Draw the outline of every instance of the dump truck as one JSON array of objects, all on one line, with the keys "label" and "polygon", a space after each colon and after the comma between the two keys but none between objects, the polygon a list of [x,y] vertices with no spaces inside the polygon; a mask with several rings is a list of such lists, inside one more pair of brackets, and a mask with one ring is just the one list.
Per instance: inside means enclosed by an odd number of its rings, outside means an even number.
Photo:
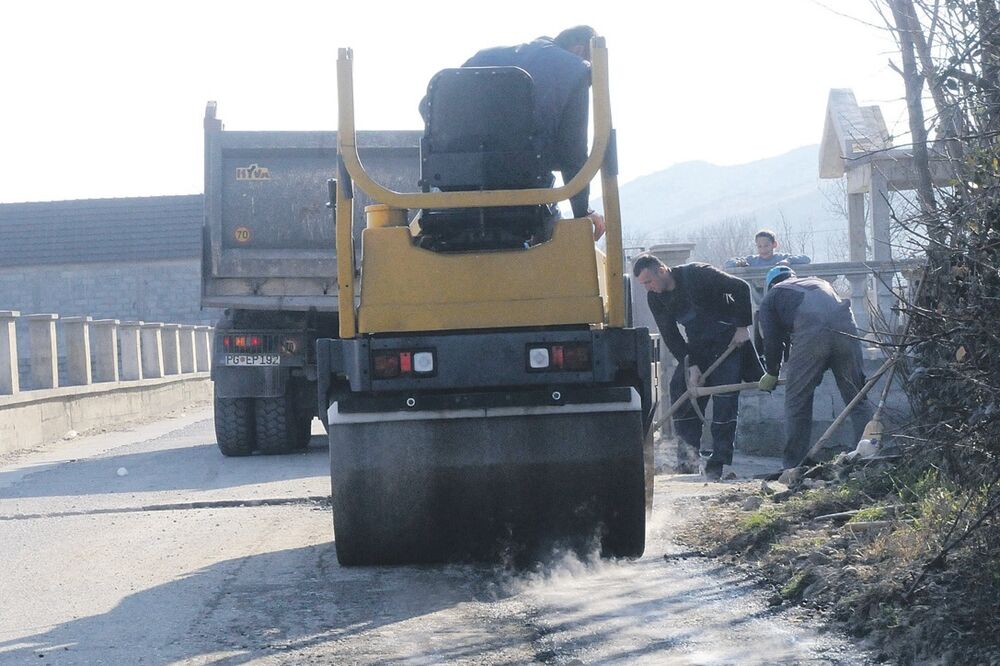
[{"label": "dump truck", "polygon": [[[208,102],[204,119],[204,161],[205,187],[201,307],[224,309],[214,335],[211,374],[214,384],[215,429],[219,448],[225,456],[284,453],[308,446],[313,417],[326,415],[317,409],[315,339],[338,335],[337,259],[326,184],[337,163],[336,131],[228,131],[217,117],[216,102]],[[401,190],[417,188],[420,131],[361,132],[357,136],[358,149],[375,175]],[[359,211],[356,224],[364,225],[363,211]]]},{"label": "dump truck", "polygon": [[[333,185],[340,302],[338,335],[317,339],[318,391],[328,422],[334,535],[338,560],[343,566],[465,560],[536,561],[556,549],[597,550],[605,557],[638,557],[644,550],[646,512],[651,501],[651,428],[656,401],[655,350],[647,329],[627,326],[629,284],[624,274],[614,143],[607,86],[607,52],[601,39],[592,48],[594,144],[584,168],[564,186],[547,189],[530,139],[509,128],[530,125],[533,92],[528,74],[517,68],[459,68],[440,73],[428,87],[428,121],[421,139],[420,193],[396,192],[366,165],[354,118],[353,51],[341,48],[338,59],[338,174]],[[607,225],[607,253],[595,247],[591,219],[547,219],[548,206],[580,192],[600,170]],[[355,217],[363,196],[370,200],[358,253]]]}]

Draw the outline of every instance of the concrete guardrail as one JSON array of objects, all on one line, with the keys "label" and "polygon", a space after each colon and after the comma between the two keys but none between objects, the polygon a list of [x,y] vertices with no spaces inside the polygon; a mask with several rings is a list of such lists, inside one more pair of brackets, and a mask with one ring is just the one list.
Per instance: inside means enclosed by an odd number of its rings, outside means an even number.
[{"label": "concrete guardrail", "polygon": [[[23,316],[18,311],[0,311],[0,453],[23,449],[60,438],[72,431],[80,432],[154,416],[178,409],[196,401],[211,399],[210,363],[213,327],[100,319],[87,316],[61,318],[56,314],[35,314]],[[19,373],[16,323],[27,328],[30,344],[30,375],[23,384]],[[65,363],[60,373],[57,324],[61,326]]]}]

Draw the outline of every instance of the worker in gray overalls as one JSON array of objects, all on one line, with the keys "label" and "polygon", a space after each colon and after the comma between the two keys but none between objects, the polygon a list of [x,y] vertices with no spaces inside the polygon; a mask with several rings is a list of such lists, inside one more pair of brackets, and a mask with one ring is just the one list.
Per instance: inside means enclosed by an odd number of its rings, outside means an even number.
[{"label": "worker in gray overalls", "polygon": [[[790,344],[786,367],[785,414],[787,433],[783,459],[785,469],[800,465],[808,453],[812,422],[814,392],[827,369],[832,370],[840,393],[846,405],[851,401],[866,382],[863,372],[861,349],[849,300],[841,299],[827,281],[817,277],[797,277],[787,265],[771,268],[765,279],[766,293],[759,308],[758,319],[764,343],[765,373],[758,384],[762,390],[770,391],[775,388],[785,346]],[[872,414],[871,404],[864,398],[855,407],[851,415],[855,442],[859,441]]]}]

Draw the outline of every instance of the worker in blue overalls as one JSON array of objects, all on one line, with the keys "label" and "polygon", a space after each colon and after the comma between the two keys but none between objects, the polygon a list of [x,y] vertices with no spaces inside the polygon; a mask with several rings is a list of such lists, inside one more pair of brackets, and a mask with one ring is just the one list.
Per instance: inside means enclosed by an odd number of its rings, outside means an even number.
[{"label": "worker in blue overalls", "polygon": [[[783,461],[785,469],[800,466],[808,452],[812,426],[814,392],[827,369],[832,370],[839,391],[846,405],[852,401],[866,381],[863,371],[861,347],[849,300],[841,299],[826,280],[816,277],[799,277],[787,266],[778,266],[771,269],[765,277],[766,294],[760,305],[758,316],[761,333],[763,337],[766,374],[760,379],[759,388],[769,392],[776,387],[784,349],[789,343],[785,390],[786,442]],[[854,408],[851,414],[855,442],[859,441],[872,414],[871,405],[865,396]]]},{"label": "worker in blue overalls", "polygon": [[[647,300],[664,344],[679,364],[670,381],[671,402],[677,401],[689,387],[699,385],[702,374],[732,345],[741,346],[723,361],[705,381],[704,386],[735,384],[746,378],[747,368],[756,365],[756,372],[750,376],[754,382],[763,374],[752,345],[748,344],[752,313],[750,287],[746,282],[706,264],[694,262],[670,268],[653,255],[643,255],[633,262],[633,274],[647,291]],[[704,462],[705,477],[712,480],[720,479],[725,465],[731,465],[738,420],[739,392],[712,395],[712,453]],[[692,404],[687,403],[674,414],[675,432],[699,456],[703,422]],[[708,402],[708,396],[696,400],[702,415]],[[678,329],[683,325],[684,335]]]}]

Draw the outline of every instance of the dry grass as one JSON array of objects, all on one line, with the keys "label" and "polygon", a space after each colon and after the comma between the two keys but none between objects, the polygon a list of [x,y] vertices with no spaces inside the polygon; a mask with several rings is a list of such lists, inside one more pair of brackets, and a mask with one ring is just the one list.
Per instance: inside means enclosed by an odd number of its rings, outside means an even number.
[{"label": "dry grass", "polygon": [[[887,467],[875,473],[862,474],[827,488],[796,493],[779,503],[767,498],[758,510],[749,512],[739,509],[751,491],[734,491],[713,514],[680,534],[685,543],[715,556],[735,557],[774,586],[773,605],[799,604],[816,610],[854,636],[862,637],[882,651],[885,658],[901,664],[937,662],[1000,665],[1000,561],[988,539],[971,539],[949,553],[939,567],[927,573],[914,590],[914,583],[942,550],[946,535],[970,508],[957,492],[933,474],[910,476]],[[859,509],[849,520],[816,522],[816,516]]]}]

